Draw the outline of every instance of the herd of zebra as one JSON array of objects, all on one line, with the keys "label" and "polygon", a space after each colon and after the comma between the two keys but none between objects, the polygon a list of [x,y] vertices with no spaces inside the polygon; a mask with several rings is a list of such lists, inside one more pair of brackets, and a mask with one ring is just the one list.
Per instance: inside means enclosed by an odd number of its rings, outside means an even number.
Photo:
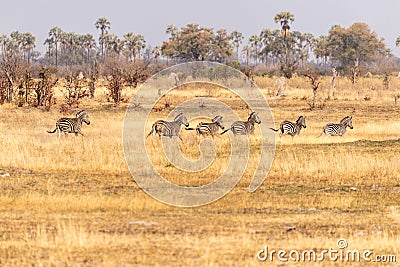
[{"label": "herd of zebra", "polygon": [[[217,135],[219,129],[224,130],[219,134],[223,134],[231,130],[234,135],[246,135],[254,133],[254,123],[260,124],[261,122],[256,112],[252,112],[246,121],[236,121],[232,123],[231,127],[225,130],[223,125],[222,116],[217,116],[212,119],[212,122],[200,122],[196,128],[186,128],[190,125],[183,113],[178,114],[174,119],[174,121],[159,120],[154,123],[151,130],[147,136],[153,135],[166,136],[170,137],[177,136],[182,140],[180,136],[181,126],[184,125],[186,130],[196,130],[197,134],[204,136],[209,135],[213,136]],[[338,123],[328,123],[323,127],[323,131],[319,137],[323,134],[327,136],[343,136],[346,132],[347,127],[353,130],[352,120],[352,116],[347,116]],[[301,129],[306,128],[305,117],[300,115],[296,122],[291,122],[286,120],[281,123],[279,129],[269,128],[277,133],[280,129],[280,136],[289,135],[293,137],[300,134]]]},{"label": "herd of zebra", "polygon": [[[256,112],[252,112],[246,121],[236,121],[226,130],[223,124],[222,116],[219,115],[213,118],[211,122],[201,122],[194,128],[189,128],[189,122],[183,113],[178,114],[173,121],[158,120],[152,125],[152,129],[146,137],[153,135],[166,136],[171,138],[176,135],[181,140],[180,134],[182,125],[184,125],[186,130],[195,130],[198,136],[213,136],[217,135],[219,129],[224,130],[219,134],[223,134],[231,130],[234,135],[246,135],[254,133],[254,127],[255,123],[260,124],[261,122]],[[85,122],[88,126],[90,123],[88,114],[84,109],[76,114],[76,118],[60,118],[56,123],[56,128],[52,131],[48,131],[48,133],[54,133],[57,131],[60,138],[62,132],[66,135],[69,133],[81,134],[83,137],[82,128],[82,123]],[[323,131],[319,137],[324,134],[328,136],[343,136],[346,132],[347,127],[353,130],[352,120],[352,116],[345,116],[338,124],[330,123],[326,124],[323,128]],[[305,116],[300,116],[295,123],[286,120],[281,123],[279,129],[269,128],[276,132],[280,131],[280,136],[289,135],[293,137],[300,134],[301,129],[306,127]]]}]

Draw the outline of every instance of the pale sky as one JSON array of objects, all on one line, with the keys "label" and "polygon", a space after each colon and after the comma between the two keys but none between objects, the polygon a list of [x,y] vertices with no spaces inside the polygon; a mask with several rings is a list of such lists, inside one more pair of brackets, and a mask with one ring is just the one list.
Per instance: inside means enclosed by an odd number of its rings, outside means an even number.
[{"label": "pale sky", "polygon": [[0,34],[9,34],[13,31],[30,32],[36,37],[37,50],[42,52],[46,49],[43,44],[51,27],[58,26],[68,32],[75,32],[81,34],[90,33],[94,35],[97,40],[99,34],[94,25],[98,17],[107,17],[111,23],[110,33],[116,33],[121,39],[124,33],[131,32],[144,35],[148,45],[154,46],[159,45],[169,37],[164,33],[167,25],[172,24],[181,27],[189,23],[197,23],[202,26],[211,27],[216,30],[222,28],[229,31],[238,30],[245,35],[245,43],[252,34],[259,34],[263,28],[276,29],[280,26],[272,21],[275,15],[283,11],[289,11],[295,15],[295,20],[291,29],[311,33],[315,36],[326,35],[333,25],[349,26],[355,22],[365,22],[381,37],[396,56],[400,56],[400,48],[395,46],[395,40],[400,34],[400,28],[396,27],[400,4],[400,0],[383,0],[379,1],[361,0],[333,0],[329,1],[319,0],[250,0],[246,1],[208,0],[197,1],[183,0],[158,1],[112,0],[107,1],[81,0],[58,1],[54,0],[14,0],[3,2],[1,7],[2,11],[0,18]]}]

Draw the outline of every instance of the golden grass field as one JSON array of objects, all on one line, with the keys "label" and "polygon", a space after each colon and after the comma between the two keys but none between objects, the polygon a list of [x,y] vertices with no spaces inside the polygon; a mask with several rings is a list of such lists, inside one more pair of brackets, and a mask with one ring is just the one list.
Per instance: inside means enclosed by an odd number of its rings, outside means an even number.
[{"label": "golden grass field", "polygon": [[[0,106],[0,174],[10,173],[10,177],[0,177],[0,266],[255,266],[288,265],[277,260],[259,263],[256,253],[267,245],[272,249],[320,250],[334,248],[338,239],[345,238],[349,244],[349,249],[372,250],[375,255],[395,255],[400,262],[400,103],[394,104],[394,95],[400,90],[400,81],[392,78],[390,90],[384,90],[380,78],[361,78],[353,89],[348,79],[338,78],[335,94],[328,99],[330,81],[328,77],[323,78],[317,101],[322,107],[310,111],[308,103],[312,101],[312,91],[309,83],[302,77],[289,80],[286,98],[275,98],[274,78],[255,77],[255,82],[262,90],[272,110],[276,127],[285,119],[295,121],[300,114],[306,116],[307,127],[300,136],[276,138],[276,153],[271,169],[262,186],[252,194],[248,192],[250,177],[256,166],[254,159],[257,155],[258,134],[250,137],[252,153],[244,176],[236,187],[222,199],[205,206],[193,208],[179,208],[160,203],[147,195],[138,187],[128,171],[124,158],[122,143],[122,128],[127,102],[116,106],[106,102],[104,93],[100,87],[94,100],[83,100],[80,106],[89,112],[91,126],[83,125],[84,137],[72,135],[58,139],[57,134],[50,135],[45,131],[54,129],[56,120],[62,116],[54,106],[49,113],[33,108],[17,108],[11,105]],[[177,184],[197,186],[213,181],[228,162],[229,139],[225,136],[214,137],[218,158],[205,172],[185,175],[169,164],[163,156],[158,156],[160,141],[156,136],[146,139],[146,146],[154,163],[161,174]],[[354,130],[348,130],[344,137],[317,137],[327,122],[338,122],[346,115],[352,115]],[[199,154],[194,132],[183,132],[180,147],[185,156],[196,158]],[[173,106],[180,101],[212,90],[193,86],[168,96]],[[223,89],[213,88],[212,97],[225,97],[228,104],[237,103],[237,99],[226,94]],[[335,266],[340,263],[327,260],[319,264],[304,262],[296,266]],[[156,119],[165,118],[169,111],[153,112],[148,130]],[[238,105],[238,115],[246,119],[250,112]],[[133,95],[134,89],[125,88],[127,97]],[[369,263],[375,266],[396,265]],[[360,267],[366,263],[349,263]],[[226,128],[232,122],[225,121]]]}]

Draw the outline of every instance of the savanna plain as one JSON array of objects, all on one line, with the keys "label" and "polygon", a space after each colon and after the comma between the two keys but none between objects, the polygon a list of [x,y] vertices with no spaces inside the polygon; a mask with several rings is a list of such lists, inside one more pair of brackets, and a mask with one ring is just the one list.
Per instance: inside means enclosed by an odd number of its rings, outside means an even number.
[{"label": "savanna plain", "polygon": [[[0,178],[0,265],[5,266],[195,266],[253,266],[290,265],[276,259],[264,262],[257,261],[257,252],[267,246],[275,250],[312,250],[337,249],[337,241],[342,238],[347,240],[349,249],[372,250],[371,260],[377,255],[396,255],[400,261],[400,140],[400,103],[395,104],[394,97],[400,88],[400,81],[393,78],[388,89],[383,89],[381,77],[361,78],[353,87],[347,78],[338,78],[335,91],[330,91],[330,77],[322,77],[317,99],[317,107],[311,110],[312,88],[305,78],[297,77],[290,80],[286,89],[287,97],[276,98],[275,78],[255,77],[254,81],[262,91],[270,106],[277,128],[282,120],[294,121],[301,115],[306,116],[307,128],[295,137],[277,135],[275,157],[269,173],[261,187],[253,193],[248,192],[248,186],[258,162],[259,128],[250,138],[251,152],[246,172],[236,187],[222,199],[204,206],[192,208],[173,207],[157,201],[142,191],[131,176],[125,162],[122,141],[122,132],[127,103],[115,106],[107,102],[100,86],[94,99],[82,101],[79,109],[74,110],[69,116],[82,109],[88,110],[91,125],[83,125],[84,136],[58,136],[45,131],[54,129],[56,120],[63,116],[55,105],[49,112],[31,108],[18,108],[6,104],[0,107],[0,174],[10,174]],[[230,138],[226,135],[214,137],[217,158],[204,172],[185,174],[170,164],[160,150],[161,142],[157,136],[148,137],[145,142],[150,158],[160,173],[174,183],[189,186],[197,186],[211,182],[219,176],[229,160]],[[172,107],[187,99],[205,95],[222,100],[246,120],[250,112],[238,98],[222,88],[195,84],[172,91],[160,100],[159,107],[151,115],[146,128],[146,133],[156,119],[165,119],[170,111],[166,103]],[[339,121],[348,114],[353,117],[353,130],[348,129],[343,137],[318,137],[326,123]],[[179,149],[189,158],[199,157],[198,140],[194,132],[183,130]],[[345,263],[326,259],[323,263],[301,262],[296,266],[337,266]],[[125,88],[124,93],[128,100],[136,89]],[[375,262],[368,265],[384,266],[396,264]],[[361,266],[366,263],[348,262],[349,266]],[[232,122],[224,121],[226,128]],[[190,121],[192,127],[198,122]]]}]

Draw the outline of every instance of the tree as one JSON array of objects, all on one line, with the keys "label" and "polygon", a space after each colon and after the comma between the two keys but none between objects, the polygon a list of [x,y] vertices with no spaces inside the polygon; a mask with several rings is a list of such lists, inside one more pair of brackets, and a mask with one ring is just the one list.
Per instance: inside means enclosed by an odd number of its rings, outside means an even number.
[{"label": "tree", "polygon": [[245,58],[246,65],[249,65],[249,60],[251,52],[251,47],[249,45],[245,45],[242,49],[242,54]]},{"label": "tree", "polygon": [[255,64],[258,64],[259,50],[260,50],[261,40],[260,36],[256,35],[252,35],[249,39],[249,44],[252,49],[252,52]]},{"label": "tree", "polygon": [[241,43],[242,43],[244,38],[241,32],[234,30],[231,34],[231,39],[236,50],[237,61],[239,61],[239,47]]},{"label": "tree", "polygon": [[18,49],[21,53],[25,61],[26,60],[29,66],[30,63],[31,55],[35,46],[35,37],[30,33],[20,33],[19,31],[15,31],[10,34],[11,40],[14,46],[14,49]]},{"label": "tree", "polygon": [[376,60],[378,56],[384,54],[387,50],[383,41],[383,39],[379,39],[376,33],[371,30],[367,24],[363,23],[355,23],[347,29],[337,25],[332,27],[328,35],[326,47],[330,55],[333,62],[345,68],[354,67],[356,61],[359,65],[371,63]]},{"label": "tree", "polygon": [[225,29],[220,29],[216,32],[214,40],[212,43],[213,47],[211,53],[212,51],[212,60],[222,63],[222,62],[226,62],[231,55],[232,57],[233,48],[230,42],[231,37]]},{"label": "tree", "polygon": [[65,76],[64,81],[63,88],[59,90],[61,90],[64,96],[64,100],[67,105],[68,105],[70,109],[72,105],[76,105],[78,108],[80,99],[81,99],[85,97],[90,96],[90,91],[89,91],[87,82],[79,77],[72,75],[72,73],[69,73]]},{"label": "tree", "polygon": [[[11,41],[7,44],[5,44],[6,48],[5,47],[1,56],[0,67],[0,105],[5,101],[11,103],[13,99],[13,94],[23,79],[24,75],[27,71],[27,67],[19,51],[15,48],[16,46]],[[9,46],[13,47],[14,49],[10,48]]]},{"label": "tree", "polygon": [[158,58],[160,57],[161,53],[161,47],[159,46],[155,46],[152,50],[151,52],[155,61],[158,62]]},{"label": "tree", "polygon": [[290,35],[289,32],[290,29],[289,22],[292,23],[294,22],[294,16],[292,13],[288,12],[283,12],[276,14],[274,18],[275,23],[280,23],[282,31],[282,34],[285,40]]},{"label": "tree", "polygon": [[130,59],[132,62],[136,55],[136,46],[135,42],[136,40],[135,35],[132,32],[128,33],[123,36],[124,38],[123,40],[125,49],[126,49],[128,57],[129,61]]},{"label": "tree", "polygon": [[32,53],[34,48],[35,48],[35,42],[36,38],[30,33],[23,33],[22,36],[21,47],[24,53],[24,58],[26,58],[28,65],[30,64],[31,54]]},{"label": "tree", "polygon": [[92,49],[96,46],[95,40],[93,36],[93,35],[90,34],[80,35],[80,41],[82,45],[82,46],[86,51],[86,63],[89,63],[90,59],[90,53]]},{"label": "tree", "polygon": [[118,59],[119,57],[121,52],[122,52],[124,44],[124,43],[121,39],[120,40],[116,34],[105,34],[103,40],[102,40],[105,47],[105,50],[107,54],[116,55]]},{"label": "tree", "polygon": [[76,60],[76,51],[78,47],[79,40],[78,39],[78,35],[74,32],[63,32],[61,36],[61,46],[63,49],[64,53],[65,63],[67,66],[71,66],[72,62]]},{"label": "tree", "polygon": [[175,25],[171,24],[172,25],[168,25],[166,30],[166,34],[169,34],[170,36],[170,41],[173,41],[177,39],[175,38],[177,38],[179,34],[179,30]]},{"label": "tree", "polygon": [[41,67],[41,69],[39,73],[39,81],[35,82],[34,88],[33,89],[36,95],[36,102],[34,105],[38,107],[42,106],[47,110],[49,110],[51,106],[52,100],[53,95],[54,97],[54,88],[58,80],[55,75],[54,70],[49,69],[45,67]]},{"label": "tree", "polygon": [[167,31],[165,31],[171,35],[168,41],[164,41],[161,47],[162,54],[170,58],[178,58],[183,61],[208,60],[225,61],[232,53],[233,48],[229,42],[229,34],[227,34],[226,30],[220,29],[215,34],[212,28],[201,27],[197,24],[189,24],[185,27],[183,27],[179,30],[173,25],[168,26]]},{"label": "tree", "polygon": [[[141,50],[145,48],[146,46],[146,42],[144,38],[144,36],[139,34],[140,35],[136,35],[135,48],[136,52],[137,50],[137,54],[140,58],[141,52]],[[134,62],[135,60],[137,58],[134,58]]]},{"label": "tree", "polygon": [[293,73],[296,69],[301,56],[299,52],[301,49],[301,33],[296,31],[289,35],[290,26],[288,25],[294,21],[294,15],[289,12],[281,12],[274,17],[274,21],[281,24],[281,35],[277,32],[272,33],[274,36],[273,49],[272,53],[278,58],[280,65],[280,70],[286,78],[292,78]]},{"label": "tree", "polygon": [[99,39],[99,43],[101,47],[101,54],[104,59],[104,37],[107,32],[108,34],[108,29],[110,29],[111,25],[110,21],[106,18],[105,17],[101,17],[100,19],[99,17],[95,24],[96,29],[100,29],[101,33]]},{"label": "tree", "polygon": [[315,42],[314,46],[313,51],[314,54],[317,59],[321,59],[324,65],[326,65],[328,60],[330,56],[330,54],[327,48],[328,44],[328,37],[326,36],[320,36],[315,38]]},{"label": "tree", "polygon": [[311,86],[313,90],[313,103],[314,104],[310,105],[311,109],[317,108],[316,107],[316,103],[317,91],[320,84],[319,80],[318,82],[318,77],[314,76],[313,76],[310,74],[305,74],[304,76],[308,78],[311,84]]},{"label": "tree", "polygon": [[63,31],[59,27],[55,26],[56,27],[51,28],[49,32],[49,38],[51,43],[55,45],[55,65],[58,66],[58,44],[61,40],[62,35]]},{"label": "tree", "polygon": [[261,51],[260,52],[263,56],[265,63],[265,65],[268,65],[268,58],[273,49],[273,31],[269,29],[263,29],[260,34],[260,38],[262,45]]},{"label": "tree", "polygon": [[52,53],[51,52],[53,48],[54,42],[52,38],[47,38],[43,44],[48,46],[47,54],[48,58],[51,58]]}]

